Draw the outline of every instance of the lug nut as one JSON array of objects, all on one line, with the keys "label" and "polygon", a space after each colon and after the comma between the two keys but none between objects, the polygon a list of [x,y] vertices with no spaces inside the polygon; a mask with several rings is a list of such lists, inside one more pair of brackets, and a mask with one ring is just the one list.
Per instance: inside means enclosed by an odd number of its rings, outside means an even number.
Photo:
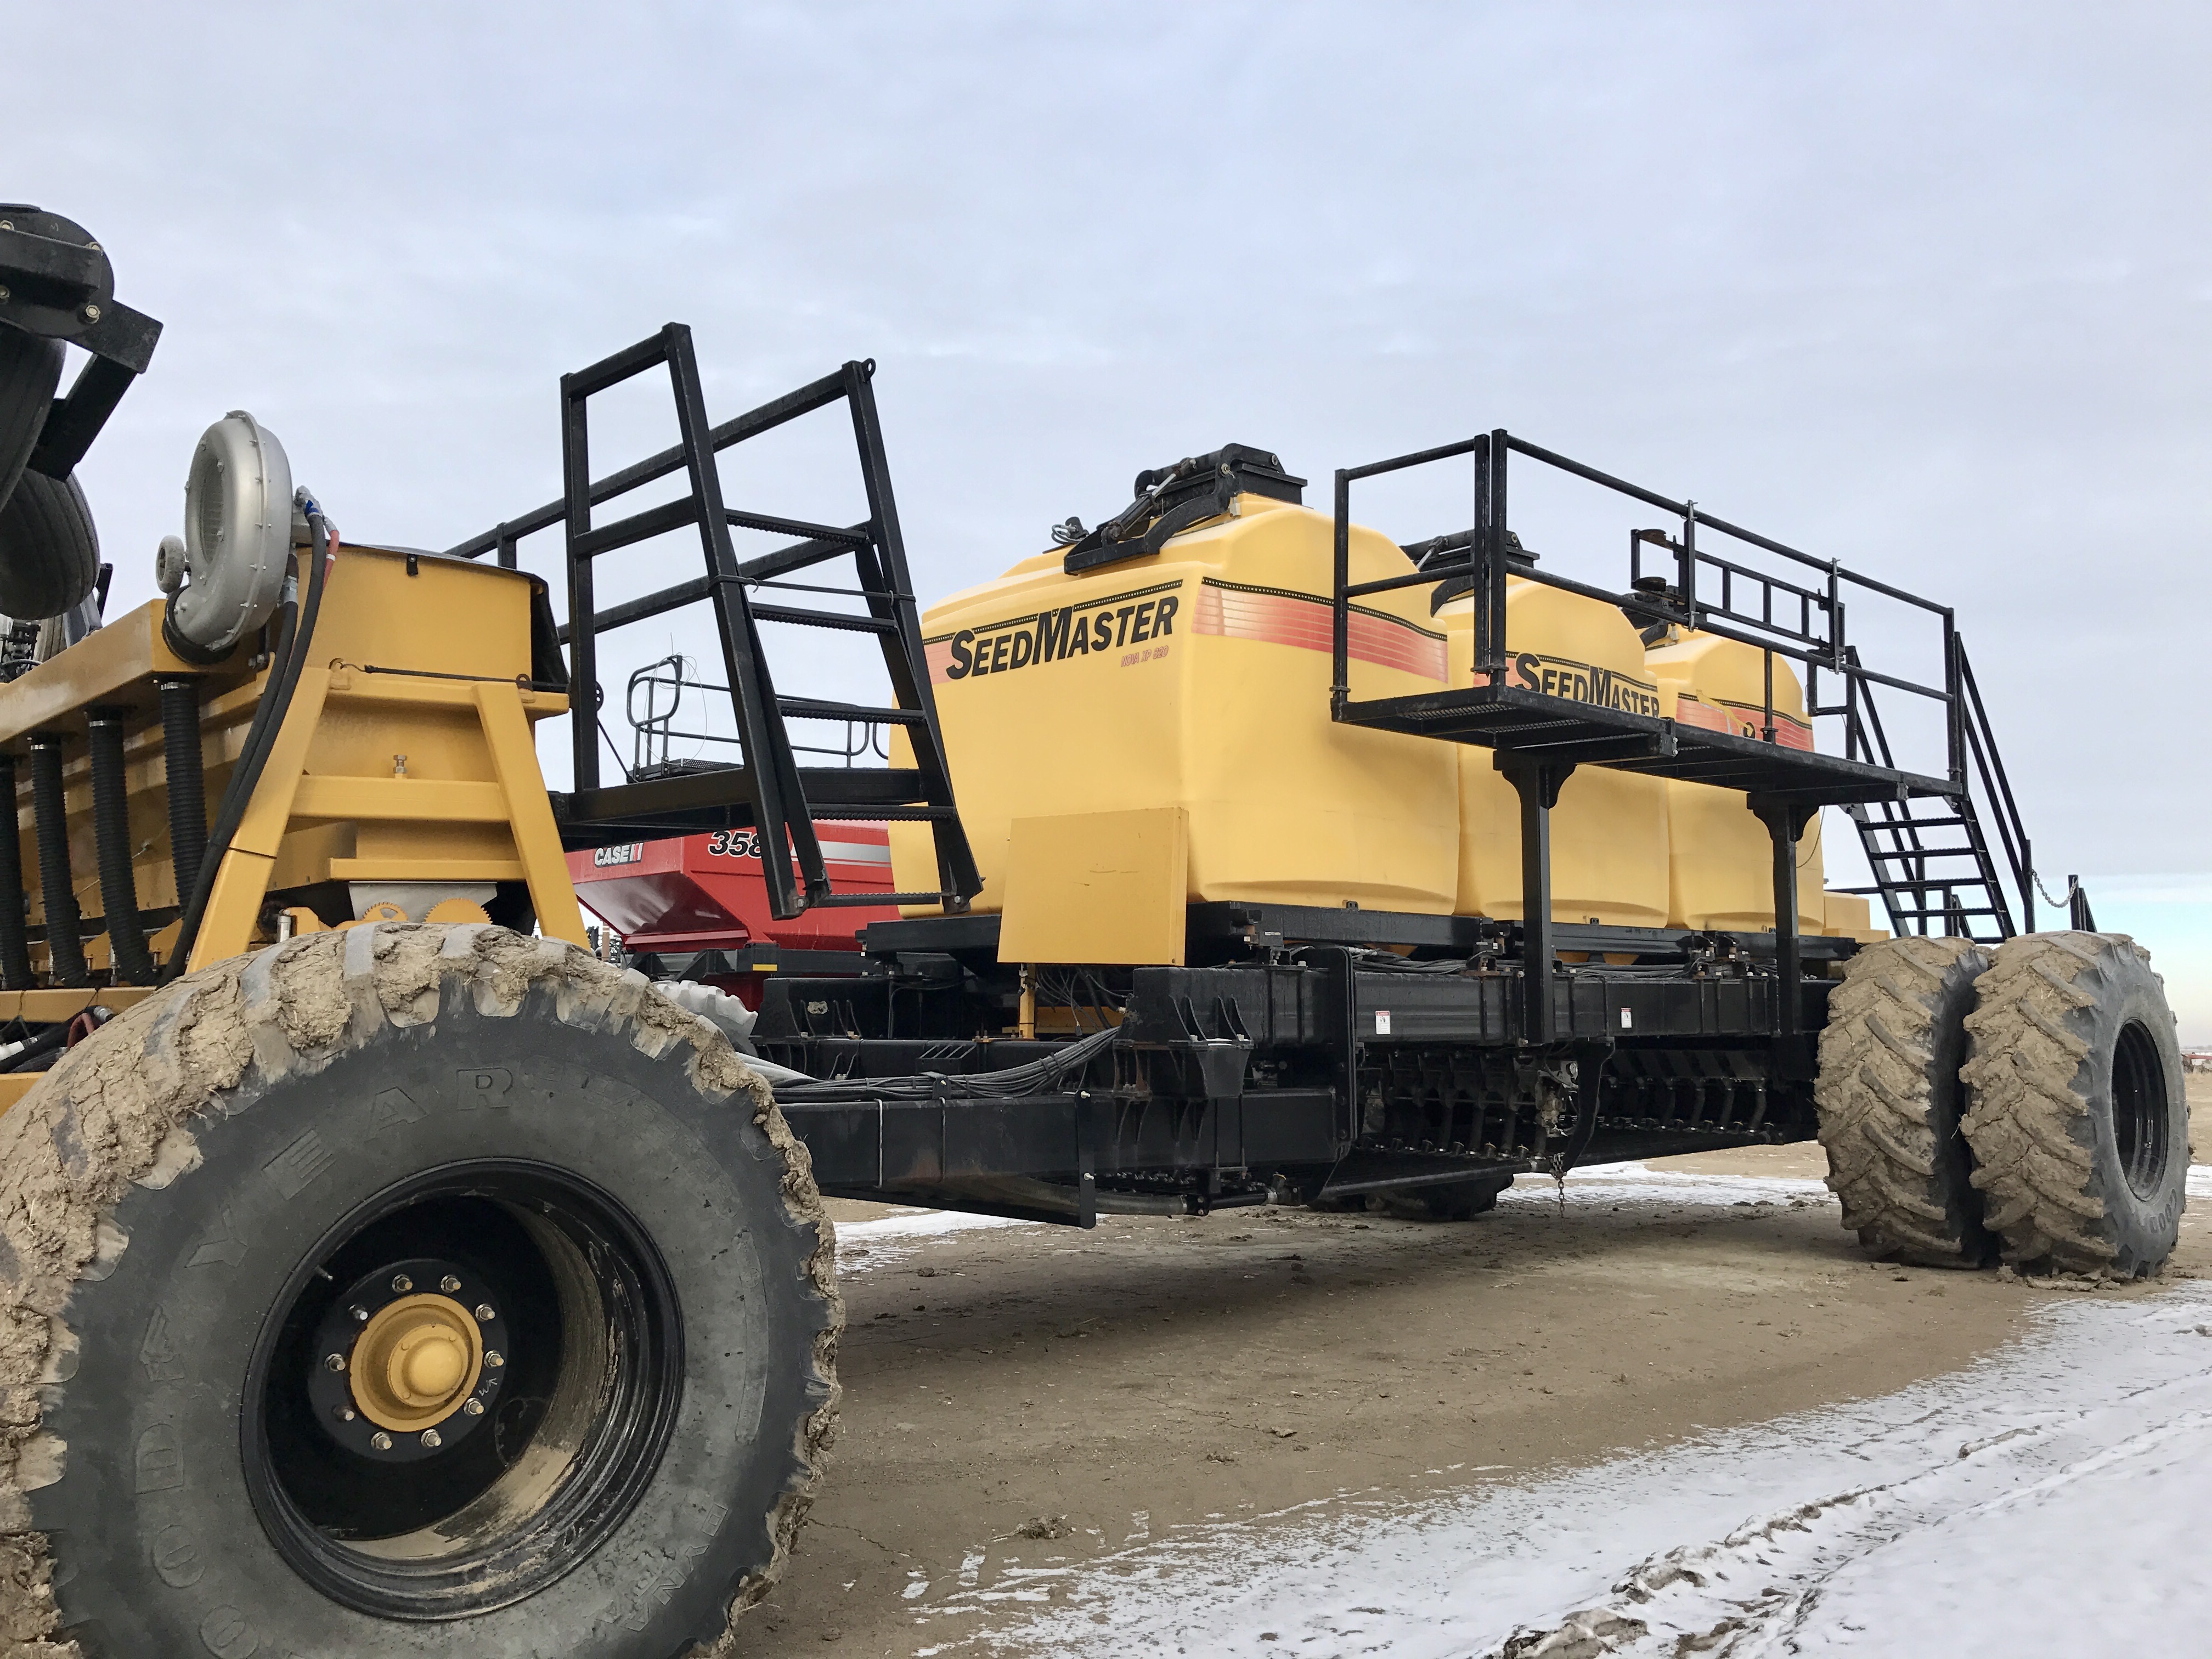
[{"label": "lug nut", "polygon": [[393,1443],[391,1435],[380,1430],[371,1437],[371,1444],[374,1449],[380,1451],[390,1450]]},{"label": "lug nut", "polygon": [[454,1275],[446,1274],[441,1281],[441,1290],[448,1294],[459,1291],[461,1287],[461,1280]]},{"label": "lug nut", "polygon": [[347,1367],[346,1357],[342,1353],[334,1352],[328,1355],[324,1362],[326,1369],[333,1372],[343,1372]]},{"label": "lug nut", "polygon": [[442,1444],[442,1439],[438,1431],[434,1428],[423,1431],[421,1437],[421,1443],[425,1448],[435,1449]]},{"label": "lug nut", "polygon": [[480,1400],[472,1396],[465,1401],[462,1408],[465,1414],[473,1417],[480,1416],[483,1413],[484,1407]]},{"label": "lug nut", "polygon": [[100,308],[97,304],[88,303],[82,308],[83,319],[88,323],[97,321],[101,314]]},{"label": "lug nut", "polygon": [[475,1310],[475,1316],[478,1322],[489,1322],[495,1318],[495,1310],[489,1304],[479,1304]]},{"label": "lug nut", "polygon": [[407,1274],[402,1273],[394,1276],[391,1285],[395,1292],[404,1293],[413,1290],[413,1281]]},{"label": "lug nut", "polygon": [[342,1422],[351,1422],[356,1420],[356,1413],[351,1407],[342,1405],[335,1408],[335,1414]]},{"label": "lug nut", "polygon": [[[3,285],[0,285],[0,303],[4,303],[11,298],[10,291]],[[0,228],[5,228],[3,225]]]},{"label": "lug nut", "polygon": [[487,1351],[484,1356],[484,1364],[487,1367],[495,1369],[503,1367],[505,1362],[502,1355],[496,1351]]},{"label": "lug nut", "polygon": [[350,1315],[358,1322],[366,1322],[369,1316],[368,1312],[364,1307],[355,1305],[349,1309]]}]

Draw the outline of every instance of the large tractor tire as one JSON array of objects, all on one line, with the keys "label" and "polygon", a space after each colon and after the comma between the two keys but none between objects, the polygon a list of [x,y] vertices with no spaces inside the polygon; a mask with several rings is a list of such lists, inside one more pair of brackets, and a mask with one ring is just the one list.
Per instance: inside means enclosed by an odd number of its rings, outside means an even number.
[{"label": "large tractor tire", "polygon": [[1861,951],[1845,964],[1844,981],[1831,995],[1828,1023],[1820,1035],[1815,1097],[1820,1137],[1830,1161],[1827,1183],[1841,1202],[1844,1224],[1875,1257],[1945,1267],[1981,1267],[1995,1258],[1996,1243],[1984,1225],[1982,1194],[1972,1184],[1972,1152],[1962,1130],[1961,1068],[1967,1051],[1966,1024],[1990,957],[1969,939],[1906,936],[1882,941]]},{"label": "large tractor tire", "polygon": [[1966,1021],[1971,1037],[1965,1131],[1978,1164],[1972,1178],[1985,1197],[1988,1226],[2001,1237],[2006,1261],[2027,1270],[2134,1279],[2155,1272],[2175,1248],[2185,1198],[2190,1144],[2184,1070],[2172,1014],[2147,952],[2124,935],[2063,933],[2023,936],[2002,945],[1979,987],[1979,1008]]},{"label": "large tractor tire", "polygon": [[318,1658],[669,1659],[722,1649],[733,1613],[766,1593],[810,1502],[836,1416],[834,1243],[801,1146],[720,1031],[582,951],[488,927],[362,927],[296,939],[182,979],[82,1042],[0,1124],[0,1263],[9,1311],[0,1349],[0,1632],[26,1659]]}]

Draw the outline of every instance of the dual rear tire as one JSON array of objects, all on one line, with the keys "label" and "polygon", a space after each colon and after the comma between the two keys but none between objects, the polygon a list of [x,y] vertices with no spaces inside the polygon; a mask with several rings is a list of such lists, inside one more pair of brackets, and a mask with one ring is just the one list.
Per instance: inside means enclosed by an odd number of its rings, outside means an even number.
[{"label": "dual rear tire", "polygon": [[1816,1104],[1844,1222],[1872,1255],[1929,1266],[1978,1267],[2001,1258],[2024,1271],[2136,1278],[2156,1271],[2177,1243],[2189,1162],[2187,1106],[2174,1022],[2147,953],[2124,936],[2069,933],[2023,936],[1988,951],[1967,940],[1904,937],[1870,946],[1848,963],[1821,1037]]}]

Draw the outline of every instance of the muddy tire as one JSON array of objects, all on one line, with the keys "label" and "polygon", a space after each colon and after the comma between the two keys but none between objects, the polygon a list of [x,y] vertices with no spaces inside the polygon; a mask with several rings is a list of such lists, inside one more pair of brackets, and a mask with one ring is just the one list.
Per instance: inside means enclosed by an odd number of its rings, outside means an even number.
[{"label": "muddy tire", "polygon": [[2185,1077],[2172,1013],[2147,953],[2125,936],[2064,933],[2022,936],[2002,945],[1979,987],[1979,1008],[1966,1021],[1971,1036],[1965,1130],[1978,1165],[1972,1178],[1985,1197],[1988,1226],[2001,1237],[2005,1261],[2027,1270],[2136,1279],[2163,1264],[2177,1243],[2190,1158]]},{"label": "muddy tire", "polygon": [[1370,1194],[1365,1206],[1369,1212],[1401,1220],[1429,1222],[1466,1221],[1495,1208],[1499,1194],[1512,1183],[1512,1176],[1455,1182],[1433,1188]]},{"label": "muddy tire", "polygon": [[1815,1097],[1820,1139],[1829,1160],[1828,1185],[1839,1197],[1844,1225],[1876,1259],[1897,1258],[1923,1266],[1973,1268],[1995,1259],[1996,1242],[1983,1224],[1983,1194],[1971,1183],[1972,1152],[1961,1127],[1964,1106],[1960,1072],[1967,1050],[1966,1019],[1976,1006],[1976,986],[1990,959],[1969,939],[1906,936],[1880,942],[1861,951],[1846,963],[1844,982],[1831,994],[1828,1023],[1820,1036]]},{"label": "muddy tire", "polygon": [[189,976],[131,1010],[70,1053],[0,1124],[0,1261],[9,1313],[0,1364],[9,1407],[0,1427],[0,1626],[23,1656],[469,1656],[670,1659],[720,1647],[734,1612],[766,1593],[811,1498],[836,1413],[834,1247],[802,1147],[720,1032],[581,951],[487,927],[397,927],[311,935]]}]

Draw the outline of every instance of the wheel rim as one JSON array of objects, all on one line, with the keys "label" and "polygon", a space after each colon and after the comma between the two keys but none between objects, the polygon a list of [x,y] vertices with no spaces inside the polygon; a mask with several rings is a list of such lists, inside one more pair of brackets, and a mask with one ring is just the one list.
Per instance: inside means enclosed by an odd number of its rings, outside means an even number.
[{"label": "wheel rim", "polygon": [[628,1516],[660,1462],[682,1400],[682,1322],[671,1275],[642,1226],[603,1188],[567,1171],[522,1161],[476,1161],[426,1171],[367,1200],[335,1224],[293,1273],[256,1343],[245,1388],[241,1442],[247,1487],[268,1534],[296,1571],[334,1600],[382,1618],[459,1619],[528,1598],[586,1559]]},{"label": "wheel rim", "polygon": [[2116,1148],[2128,1186],[2139,1199],[2154,1200],[2164,1182],[2171,1155],[2169,1101],[2166,1079],[2155,1042],[2142,1024],[2130,1021],[2121,1031],[2114,1053],[2112,1095]]}]

